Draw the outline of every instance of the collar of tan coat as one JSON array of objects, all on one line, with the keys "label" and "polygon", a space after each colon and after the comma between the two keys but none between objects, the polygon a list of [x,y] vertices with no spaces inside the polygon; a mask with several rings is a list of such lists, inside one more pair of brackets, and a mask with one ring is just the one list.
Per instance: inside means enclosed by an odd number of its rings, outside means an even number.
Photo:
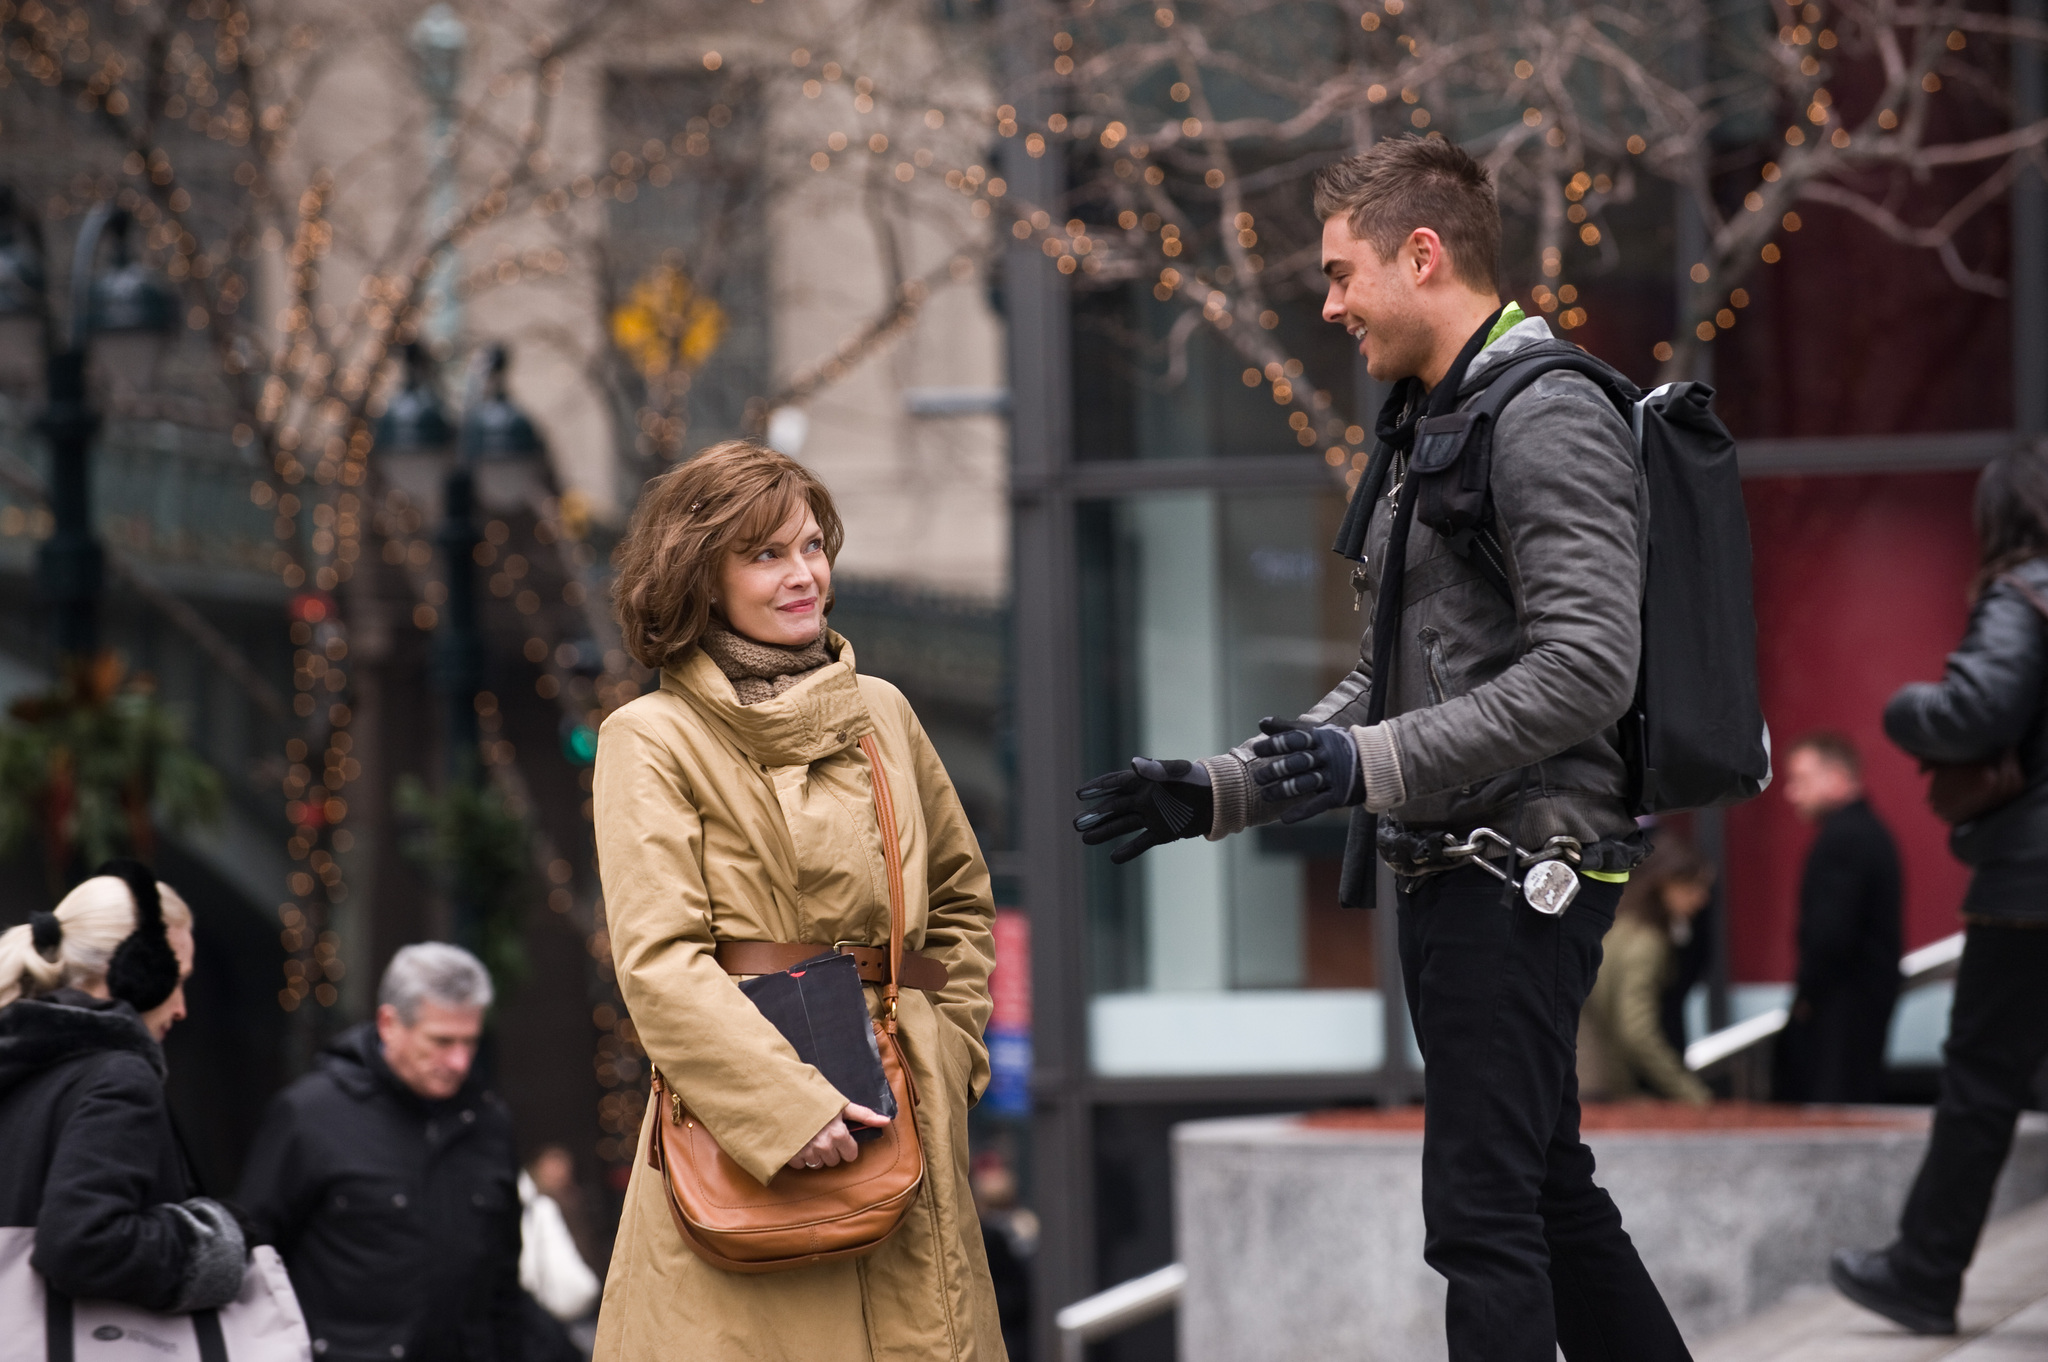
[{"label": "collar of tan coat", "polygon": [[751,705],[741,705],[731,682],[701,648],[695,648],[681,663],[664,671],[661,686],[687,698],[708,718],[726,730],[749,759],[769,767],[808,765],[850,748],[875,727],[859,690],[853,650],[844,638],[827,629],[827,641],[836,651],[838,658],[781,694]]}]

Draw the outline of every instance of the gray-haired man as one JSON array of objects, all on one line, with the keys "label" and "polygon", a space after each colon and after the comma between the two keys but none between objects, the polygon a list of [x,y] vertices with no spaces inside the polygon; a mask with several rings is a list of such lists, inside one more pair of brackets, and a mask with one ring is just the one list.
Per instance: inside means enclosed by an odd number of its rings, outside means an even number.
[{"label": "gray-haired man", "polygon": [[344,1032],[321,1054],[318,1067],[277,1096],[251,1153],[240,1196],[262,1240],[275,1244],[286,1262],[322,1362],[492,1362],[517,1356],[519,1223],[516,1159],[509,1113],[469,1073],[492,990],[488,973],[474,956],[454,945],[427,942],[399,950],[383,976],[376,1021]]}]

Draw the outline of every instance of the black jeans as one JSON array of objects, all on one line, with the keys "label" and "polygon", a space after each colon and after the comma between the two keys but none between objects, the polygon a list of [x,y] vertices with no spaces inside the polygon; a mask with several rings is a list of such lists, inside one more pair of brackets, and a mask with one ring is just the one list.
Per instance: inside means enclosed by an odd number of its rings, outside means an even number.
[{"label": "black jeans", "polygon": [[1971,924],[1966,931],[1930,1144],[1901,1217],[1901,1236],[1890,1255],[1904,1282],[1951,1305],[1959,1298],[1962,1276],[1974,1253],[1998,1176],[2009,1153],[2018,1116],[2029,1100],[2032,1079],[2048,1055],[2048,929]]},{"label": "black jeans", "polygon": [[1409,1009],[1425,1064],[1424,1212],[1426,1261],[1448,1280],[1447,1329],[1451,1362],[1555,1362],[1558,1346],[1571,1362],[1675,1362],[1690,1356],[1608,1193],[1594,1183],[1594,1156],[1580,1138],[1575,1055],[1577,1021],[1601,960],[1601,943],[1620,897],[1620,886],[1587,880],[1563,916],[1540,916],[1516,894],[1504,905],[1502,883],[1471,868],[1404,883],[1398,907],[1400,952]]}]

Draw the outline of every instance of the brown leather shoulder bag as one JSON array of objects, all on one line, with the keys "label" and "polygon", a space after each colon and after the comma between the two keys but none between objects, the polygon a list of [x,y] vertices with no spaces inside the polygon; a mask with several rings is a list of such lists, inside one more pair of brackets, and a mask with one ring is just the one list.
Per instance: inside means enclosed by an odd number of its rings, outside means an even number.
[{"label": "brown leather shoulder bag", "polygon": [[[1922,770],[1931,776],[1926,799],[1932,811],[1946,823],[1957,825],[1974,821],[2016,800],[2026,790],[2026,778],[2016,749],[2008,749],[1987,760],[1954,763],[1922,762]],[[2043,618],[2048,620],[2048,600],[2018,577],[2007,572],[1996,580],[2016,589]]]},{"label": "brown leather shoulder bag", "polygon": [[662,1176],[672,1216],[686,1244],[708,1264],[737,1273],[770,1273],[868,1253],[893,1233],[923,1186],[925,1163],[915,1119],[916,1091],[896,1037],[896,1014],[904,961],[905,909],[901,851],[890,788],[875,740],[870,734],[859,741],[871,764],[874,802],[881,830],[890,899],[889,973],[884,984],[885,1018],[874,1025],[883,1066],[898,1112],[879,1136],[862,1143],[857,1159],[817,1170],[780,1169],[765,1188],[731,1159],[656,1072],[652,1090],[656,1107],[647,1154],[648,1164]]}]

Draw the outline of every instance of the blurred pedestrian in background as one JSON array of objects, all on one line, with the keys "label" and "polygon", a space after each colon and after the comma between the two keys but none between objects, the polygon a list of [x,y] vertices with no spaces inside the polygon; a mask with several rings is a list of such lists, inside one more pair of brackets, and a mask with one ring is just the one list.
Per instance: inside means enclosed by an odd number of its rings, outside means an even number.
[{"label": "blurred pedestrian in background", "polygon": [[[869,1007],[879,1018],[891,915],[886,856],[900,846],[907,935],[897,1034],[914,1081],[925,1181],[893,1234],[867,1253],[759,1276],[727,1272],[697,1256],[678,1230],[661,1174],[635,1158],[600,1316],[597,1355],[604,1359],[756,1359],[1001,1358],[1004,1345],[968,1180],[967,1111],[991,1073],[982,1035],[989,1013],[993,907],[988,873],[951,781],[913,711],[894,686],[858,672],[851,644],[825,626],[842,526],[829,493],[802,465],[762,446],[739,440],[712,447],[647,486],[617,556],[616,598],[627,650],[661,675],[660,688],[614,711],[601,728],[594,792],[598,854],[618,983],[641,1042],[675,1100],[747,1175],[767,1187],[863,1156],[848,1127],[886,1124],[806,1063],[738,986],[735,976],[781,970],[842,945],[860,961]],[[894,798],[895,827],[877,821],[877,783],[862,738],[872,739]],[[666,1119],[665,1104],[649,1103],[646,1122]]]},{"label": "blurred pedestrian in background", "polygon": [[[223,1306],[237,1295],[244,1276],[245,1236],[233,1215],[219,1203],[200,1195],[173,1128],[163,1088],[166,1066],[160,1042],[185,1014],[183,986],[195,958],[190,909],[179,895],[135,862],[114,862],[67,894],[54,909],[0,935],[0,1226],[36,1229],[31,1264],[51,1288],[75,1299],[110,1300],[157,1312],[180,1313]],[[41,1338],[23,1341],[40,1354]]]},{"label": "blurred pedestrian in background", "polygon": [[593,1223],[592,1207],[584,1186],[578,1179],[574,1155],[561,1143],[541,1146],[528,1162],[526,1170],[537,1191],[555,1203],[580,1256],[586,1264],[599,1264],[604,1257],[604,1246]]},{"label": "blurred pedestrian in background", "polygon": [[1970,622],[1939,683],[1908,684],[1888,703],[1883,721],[1891,741],[1925,763],[2004,765],[2017,759],[2002,798],[1952,828],[1951,849],[1975,871],[1961,908],[1966,930],[1930,1143],[1902,1215],[1898,1239],[1886,1249],[1837,1253],[1831,1279],[1850,1298],[1919,1333],[1953,1333],[1963,1273],[1972,1257],[2032,1079],[2048,1056],[2048,767],[2048,722],[2044,722],[2043,691],[2048,685],[2048,457],[2031,447],[1994,458],[1978,483],[1975,513],[1981,556]]},{"label": "blurred pedestrian in background", "polygon": [[1819,826],[1801,880],[1797,934],[1798,964],[1791,1019],[1778,1045],[1773,1087],[1779,1101],[1869,1104],[1882,1099],[1885,1046],[1899,988],[1901,876],[1895,842],[1864,796],[1860,753],[1846,735],[1822,730],[1800,738],[1785,755],[1785,797],[1801,817]]},{"label": "blurred pedestrian in background", "polygon": [[526,1335],[519,1282],[520,1219],[511,1118],[502,1102],[479,1085],[471,1071],[493,985],[482,963],[459,946],[422,942],[397,951],[382,977],[376,1019],[345,1031],[323,1052],[315,1069],[275,1098],[249,1156],[240,1198],[254,1226],[284,1256],[321,1362],[509,1362],[523,1355]]},{"label": "blurred pedestrian in background", "polygon": [[1600,1101],[1647,1094],[1700,1105],[1712,1100],[1707,1086],[1684,1066],[1681,1050],[1673,1048],[1660,1023],[1661,999],[1674,965],[1674,934],[1686,928],[1711,899],[1714,868],[1675,833],[1659,832],[1651,855],[1633,871],[1620,900],[1613,925],[1604,936],[1598,975],[1583,1010],[1579,1029],[1583,1095]]},{"label": "blurred pedestrian in background", "polygon": [[975,1204],[991,1274],[1004,1343],[1010,1357],[1020,1362],[1030,1357],[1031,1272],[1040,1227],[1035,1213],[1020,1204],[1018,1182],[1010,1157],[1000,1149],[977,1154],[972,1163],[971,1178]]},{"label": "blurred pedestrian in background", "polygon": [[518,1176],[518,1192],[522,1209],[519,1275],[522,1288],[556,1320],[568,1326],[593,1315],[602,1284],[583,1258],[555,1192],[566,1194],[573,1190],[573,1163],[567,1150],[549,1145]]},{"label": "blurred pedestrian in background", "polygon": [[[1687,1013],[1689,1000],[1695,987],[1707,980],[1712,963],[1716,938],[1720,930],[1721,898],[1713,892],[1717,868],[1701,857],[1707,875],[1705,901],[1689,915],[1672,915],[1667,929],[1672,956],[1659,997],[1659,1027],[1673,1051],[1682,1055],[1690,1042]],[[1659,846],[1667,837],[1677,838],[1682,845],[1690,846],[1674,830],[1652,831],[1652,838]]]}]

